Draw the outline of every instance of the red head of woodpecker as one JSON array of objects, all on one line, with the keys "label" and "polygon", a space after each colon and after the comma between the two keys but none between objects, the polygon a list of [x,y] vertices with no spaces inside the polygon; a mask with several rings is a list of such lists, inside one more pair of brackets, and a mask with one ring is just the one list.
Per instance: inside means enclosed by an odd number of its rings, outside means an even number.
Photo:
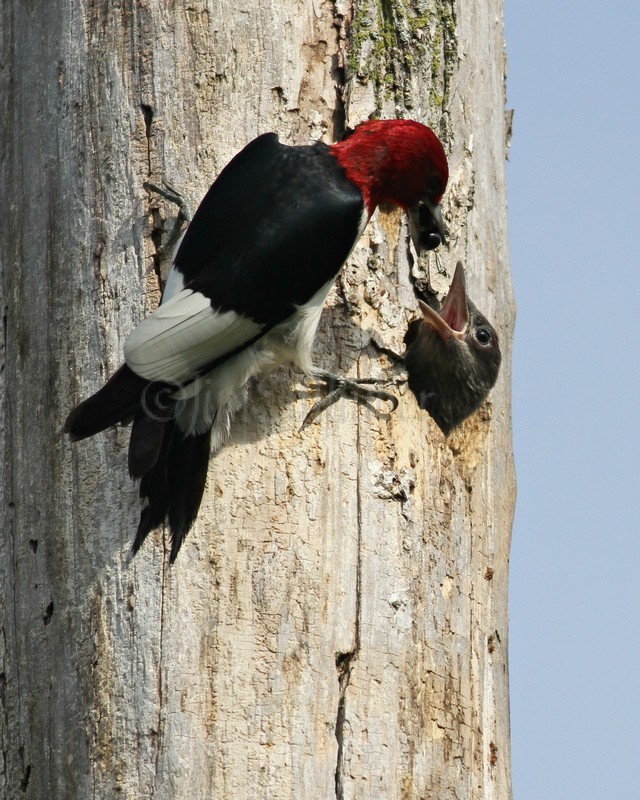
[{"label": "red head of woodpecker", "polygon": [[227,437],[232,415],[246,401],[248,379],[266,373],[286,360],[312,374],[311,348],[323,303],[340,269],[379,202],[392,203],[416,215],[418,245],[435,248],[445,237],[438,204],[448,181],[447,161],[440,141],[426,125],[406,120],[364,122],[344,141],[329,147],[324,143],[295,147],[282,145],[274,133],[259,136],[234,157],[217,178],[200,205],[177,250],[160,306],[129,335],[124,348],[125,363],[101,390],[72,410],[65,426],[73,440],[83,439],[119,422],[133,421],[129,452],[130,475],[141,478],[140,493],[145,502],[133,547],[136,552],[150,531],[168,521],[172,536],[170,560],[174,560],[185,536],[197,516],[205,484],[211,446],[217,450]]},{"label": "red head of woodpecker", "polygon": [[448,434],[482,404],[496,381],[501,361],[498,338],[494,328],[467,297],[462,263],[458,262],[448,294],[439,312],[435,311],[424,302],[418,301],[424,318],[411,323],[405,337],[406,344],[405,363],[408,375],[408,383],[421,408],[426,409],[444,433]]},{"label": "red head of woodpecker", "polygon": [[[431,129],[413,120],[380,121],[374,120],[363,124],[349,137],[332,147],[332,151],[343,166],[350,180],[361,188],[370,216],[379,204],[386,203],[398,206],[408,213],[411,236],[417,251],[433,249],[446,241],[446,230],[439,205],[448,181],[448,164],[441,142]],[[381,137],[385,139],[385,147],[380,146]]]}]

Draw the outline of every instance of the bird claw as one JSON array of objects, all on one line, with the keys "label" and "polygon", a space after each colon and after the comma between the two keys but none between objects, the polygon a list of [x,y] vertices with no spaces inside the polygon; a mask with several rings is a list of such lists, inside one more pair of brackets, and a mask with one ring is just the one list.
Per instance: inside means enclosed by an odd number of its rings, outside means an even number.
[{"label": "bird claw", "polygon": [[150,192],[154,192],[178,207],[178,213],[167,239],[165,243],[157,248],[157,254],[161,259],[167,251],[171,250],[179,238],[184,223],[190,224],[191,218],[191,214],[185,199],[177,189],[163,179],[163,187],[151,182],[143,182],[143,188]]},{"label": "bird claw", "polygon": [[148,191],[156,193],[178,207],[179,213],[183,221],[190,222],[191,218],[191,214],[185,199],[181,193],[170,183],[163,179],[163,187],[151,182],[143,182],[143,187]]},{"label": "bird claw", "polygon": [[372,397],[391,403],[390,414],[397,409],[399,402],[396,396],[389,392],[376,387],[376,384],[393,382],[372,378],[347,379],[328,373],[314,376],[323,380],[329,389],[328,394],[314,405],[307,414],[301,426],[301,430],[313,423],[320,414],[343,397],[350,397],[359,401],[365,401]]}]

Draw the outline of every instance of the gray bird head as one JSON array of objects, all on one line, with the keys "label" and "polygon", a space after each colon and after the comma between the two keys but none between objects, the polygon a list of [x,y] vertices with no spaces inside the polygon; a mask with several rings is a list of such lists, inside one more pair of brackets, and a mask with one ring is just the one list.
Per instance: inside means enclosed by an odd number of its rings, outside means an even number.
[{"label": "gray bird head", "polygon": [[438,313],[422,301],[418,300],[424,319],[412,321],[405,337],[407,348],[405,356],[409,387],[415,396],[420,407],[428,411],[446,436],[481,405],[496,381],[501,361],[498,337],[494,328],[467,297],[462,263],[458,261],[450,289]]}]

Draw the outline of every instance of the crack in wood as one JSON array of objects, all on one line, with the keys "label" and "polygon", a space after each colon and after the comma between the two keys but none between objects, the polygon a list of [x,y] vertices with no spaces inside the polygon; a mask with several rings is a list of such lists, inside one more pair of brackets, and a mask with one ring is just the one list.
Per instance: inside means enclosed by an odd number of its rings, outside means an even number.
[{"label": "crack in wood", "polygon": [[29,763],[25,765],[25,748],[22,746],[20,746],[18,752],[19,757],[22,764],[22,776],[20,782],[20,788],[23,793],[26,793],[29,785],[31,770],[31,764]]},{"label": "crack in wood", "polygon": [[149,105],[141,102],[140,107],[144,118],[145,126],[145,132],[147,148],[147,174],[151,177],[151,130],[153,122],[154,114],[153,108]]},{"label": "crack in wood", "polygon": [[164,687],[162,678],[163,660],[163,653],[165,618],[166,606],[165,608],[166,588],[166,569],[163,568],[161,573],[160,602],[159,650],[157,684],[158,701],[157,726],[156,736],[154,737],[155,753],[154,774],[155,782],[151,785],[150,800],[155,796],[156,787],[160,786],[160,751],[162,746],[163,732],[163,715],[165,707]]},{"label": "crack in wood", "polygon": [[346,706],[346,694],[349,684],[353,662],[358,650],[354,648],[354,650],[336,655],[335,663],[338,675],[339,693],[338,708],[336,718],[335,735],[338,744],[335,775],[335,792],[336,800],[344,800],[344,730]]},{"label": "crack in wood", "polygon": [[[345,794],[345,755],[344,744],[346,713],[347,691],[349,687],[352,671],[361,646],[361,589],[362,567],[362,536],[361,469],[359,465],[356,481],[357,512],[356,563],[354,640],[353,648],[343,653],[337,653],[335,659],[339,688],[339,697],[336,718],[335,734],[337,742],[337,749],[335,779],[335,794],[336,800],[344,800]],[[361,431],[360,422],[361,416],[358,412],[356,431],[356,444],[357,452],[361,454]]]},{"label": "crack in wood", "polygon": [[51,601],[46,608],[43,616],[43,620],[45,627],[49,624],[53,615],[54,609],[54,603],[55,602]]}]

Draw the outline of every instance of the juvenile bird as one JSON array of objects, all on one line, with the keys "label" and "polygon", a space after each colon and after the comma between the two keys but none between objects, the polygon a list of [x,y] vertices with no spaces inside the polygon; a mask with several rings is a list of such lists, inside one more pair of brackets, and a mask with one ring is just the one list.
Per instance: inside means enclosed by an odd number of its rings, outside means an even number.
[{"label": "juvenile bird", "polygon": [[65,427],[73,440],[83,439],[115,424],[133,420],[129,452],[130,476],[141,479],[140,494],[145,501],[133,546],[135,553],[150,531],[168,521],[172,539],[170,558],[172,563],[199,510],[205,484],[211,447],[218,450],[228,435],[232,416],[245,403],[249,378],[265,374],[287,360],[308,374],[329,377],[312,367],[311,350],[322,307],[338,273],[379,203],[397,205],[412,216],[411,233],[417,248],[436,248],[445,237],[439,204],[448,180],[447,160],[441,142],[428,127],[410,120],[366,121],[342,141],[333,145],[285,146],[272,132],[256,138],[229,162],[208,191],[179,245],[158,309],[138,325],[124,343],[125,363],[102,389],[71,411]]},{"label": "juvenile bird", "polygon": [[411,322],[405,338],[405,364],[408,375],[408,384],[420,406],[428,412],[446,436],[480,406],[496,382],[501,361],[498,337],[494,328],[467,297],[462,263],[458,261],[450,289],[438,313],[422,301],[418,301],[424,318]]}]

